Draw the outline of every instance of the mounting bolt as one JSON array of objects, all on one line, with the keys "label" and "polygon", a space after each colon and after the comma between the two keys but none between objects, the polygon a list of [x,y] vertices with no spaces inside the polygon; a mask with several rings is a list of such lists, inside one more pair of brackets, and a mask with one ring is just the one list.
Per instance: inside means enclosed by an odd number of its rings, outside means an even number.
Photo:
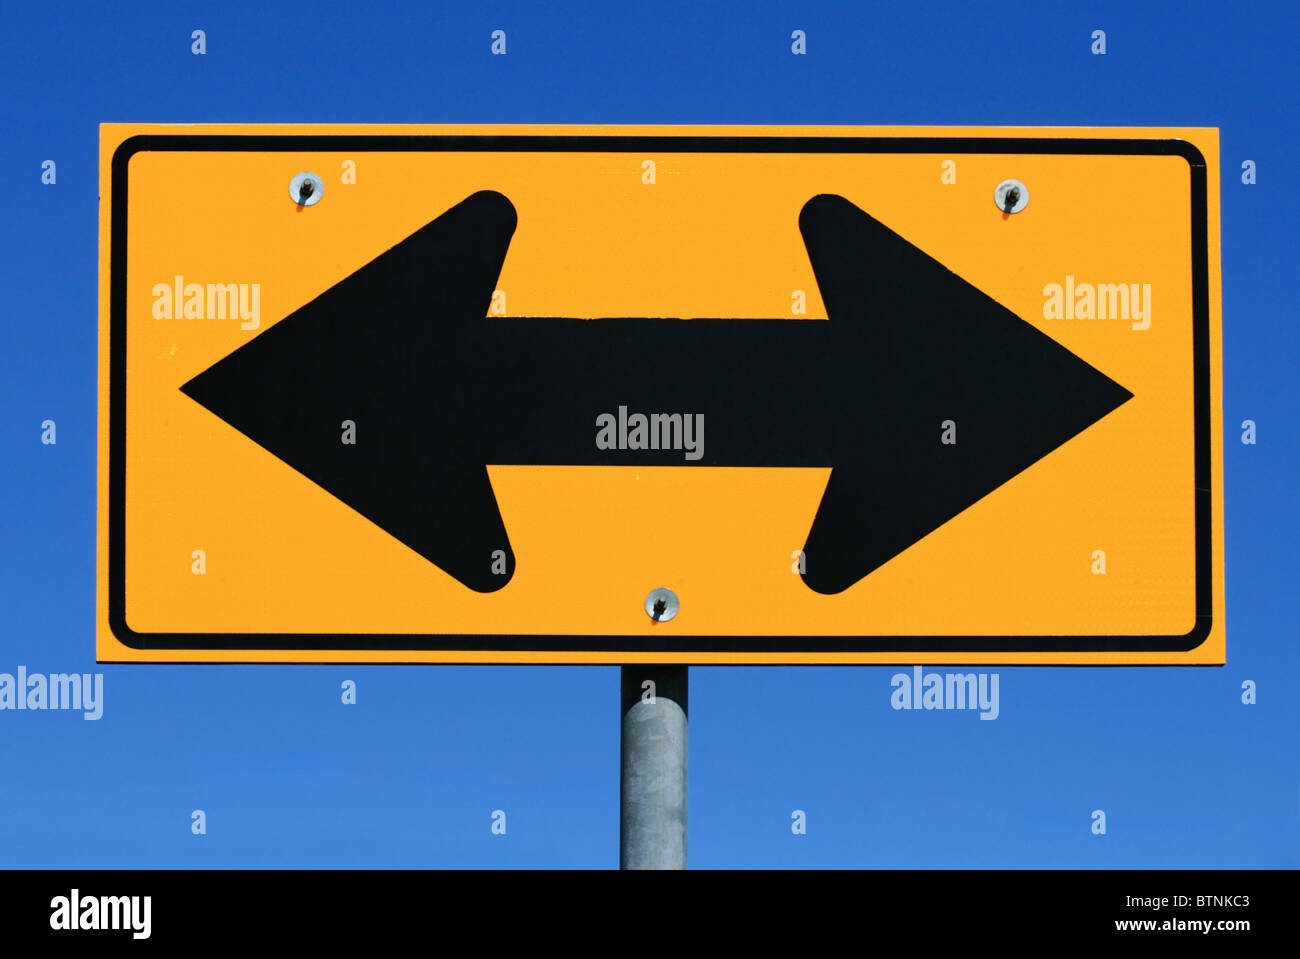
[{"label": "mounting bolt", "polygon": [[644,606],[647,614],[653,620],[657,622],[665,622],[675,617],[679,608],[679,601],[675,592],[667,588],[658,588],[651,591],[646,597]]},{"label": "mounting bolt", "polygon": [[995,203],[1000,211],[1006,214],[1013,214],[1022,211],[1028,203],[1029,197],[1027,187],[1020,181],[1013,179],[1007,179],[998,184],[995,190]]},{"label": "mounting bolt", "polygon": [[292,200],[300,206],[310,206],[320,201],[323,191],[323,180],[316,174],[309,172],[302,172],[292,178],[289,188],[289,193]]}]

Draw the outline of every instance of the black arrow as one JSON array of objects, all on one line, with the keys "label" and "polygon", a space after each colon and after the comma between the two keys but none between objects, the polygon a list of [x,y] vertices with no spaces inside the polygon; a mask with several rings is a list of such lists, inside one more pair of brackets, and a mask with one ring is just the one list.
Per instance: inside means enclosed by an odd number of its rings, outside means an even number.
[{"label": "black arrow", "polygon": [[[516,563],[485,466],[503,464],[831,467],[832,471],[805,546],[807,585],[822,593],[842,591],[1131,398],[1123,388],[840,196],[818,195],[805,204],[798,221],[830,320],[486,317],[516,221],[514,206],[498,192],[479,192],[463,201],[181,387],[187,395],[467,586],[483,592],[504,586]],[[703,415],[702,457],[689,461],[683,449],[598,449],[597,417],[627,412]],[[356,445],[341,443],[341,422],[356,422]],[[940,442],[944,420],[956,423],[956,445]],[[493,572],[493,551],[505,553],[505,575]]]}]

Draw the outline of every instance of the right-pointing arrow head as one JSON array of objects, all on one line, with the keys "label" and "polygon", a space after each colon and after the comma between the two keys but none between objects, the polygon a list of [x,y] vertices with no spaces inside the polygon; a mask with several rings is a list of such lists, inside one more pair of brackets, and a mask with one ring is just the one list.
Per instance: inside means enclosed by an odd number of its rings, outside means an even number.
[{"label": "right-pointing arrow head", "polygon": [[826,194],[809,200],[800,215],[800,226],[837,345],[836,361],[845,365],[844,408],[824,411],[840,423],[832,471],[806,544],[806,584],[820,593],[836,593],[848,588],[1131,398],[1131,393],[845,199]]}]

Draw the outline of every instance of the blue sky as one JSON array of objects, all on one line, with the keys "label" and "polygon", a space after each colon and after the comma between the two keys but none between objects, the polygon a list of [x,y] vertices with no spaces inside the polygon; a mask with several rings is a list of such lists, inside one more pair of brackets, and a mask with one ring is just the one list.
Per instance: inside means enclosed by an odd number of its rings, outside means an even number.
[{"label": "blue sky", "polygon": [[[618,668],[610,667],[96,666],[94,656],[98,129],[99,122],[468,122],[1121,125],[1195,125],[1221,128],[1228,663],[1224,668],[1001,668],[1001,716],[981,723],[973,712],[894,712],[889,706],[891,668],[693,668],[691,676],[690,858],[692,866],[1294,866],[1300,863],[1300,788],[1295,497],[1297,404],[1294,233],[1300,198],[1294,172],[1297,13],[1286,4],[695,4],[583,5],[508,2],[479,5],[132,3],[125,12],[96,4],[6,4],[0,14],[3,230],[0,257],[6,311],[0,330],[0,671],[105,673],[105,712],[97,723],[70,712],[0,712],[0,866],[617,866],[618,855]],[[1235,423],[1257,420],[1259,444],[1242,446]],[[489,34],[508,32],[508,57],[489,56]],[[39,423],[57,420],[58,446],[40,445]],[[340,705],[339,682],[357,680],[358,705]],[[1107,56],[1089,54],[1090,32],[1107,30]],[[40,185],[40,162],[58,161],[57,186]],[[207,811],[208,835],[190,834],[190,810]],[[790,834],[791,809],[808,812],[807,836]],[[507,810],[508,836],[491,836],[489,815]],[[794,28],[807,31],[808,55],[789,55]],[[207,55],[189,54],[192,29],[207,31]],[[1106,809],[1108,835],[1091,834],[1089,813]],[[1257,161],[1258,185],[1239,183],[1243,159]],[[1258,682],[1258,704],[1240,704],[1241,682]]]}]

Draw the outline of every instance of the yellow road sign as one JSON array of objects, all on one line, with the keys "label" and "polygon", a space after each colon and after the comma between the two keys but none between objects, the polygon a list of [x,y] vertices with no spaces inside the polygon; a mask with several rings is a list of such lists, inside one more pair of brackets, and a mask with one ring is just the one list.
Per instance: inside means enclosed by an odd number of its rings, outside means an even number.
[{"label": "yellow road sign", "polygon": [[1223,664],[1224,660],[1218,149],[1216,129],[723,127],[156,126],[112,124],[101,127],[101,230],[98,654],[101,661]]}]

